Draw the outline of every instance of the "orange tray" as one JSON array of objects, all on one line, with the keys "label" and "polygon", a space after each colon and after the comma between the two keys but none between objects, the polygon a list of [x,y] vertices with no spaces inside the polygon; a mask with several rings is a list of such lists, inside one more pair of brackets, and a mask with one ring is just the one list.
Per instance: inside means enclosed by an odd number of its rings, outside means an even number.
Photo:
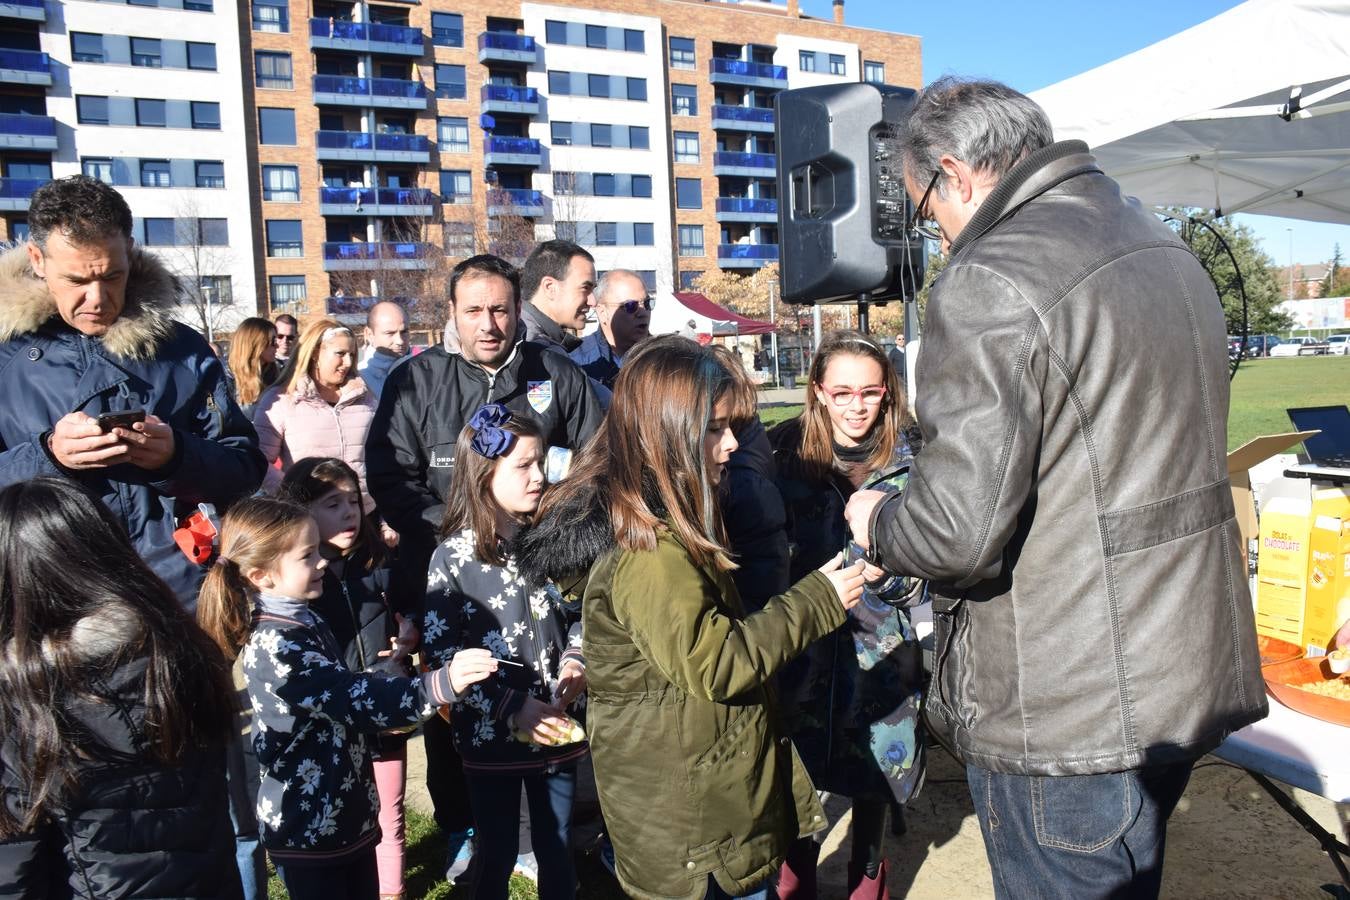
[{"label": "orange tray", "polygon": [[1299,659],[1265,667],[1263,673],[1269,693],[1285,706],[1310,716],[1350,728],[1350,700],[1342,700],[1302,690],[1299,686],[1313,683],[1340,679],[1350,684],[1350,675],[1338,676],[1332,673],[1325,657]]},{"label": "orange tray", "polygon": [[1258,648],[1262,667],[1269,666],[1298,659],[1305,655],[1300,647],[1292,643],[1259,634],[1258,639]]}]

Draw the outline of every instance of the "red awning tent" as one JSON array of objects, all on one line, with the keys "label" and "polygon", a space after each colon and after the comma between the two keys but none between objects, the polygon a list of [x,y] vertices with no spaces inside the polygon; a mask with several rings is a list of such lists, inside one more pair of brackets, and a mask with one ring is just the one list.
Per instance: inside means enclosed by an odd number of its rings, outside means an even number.
[{"label": "red awning tent", "polygon": [[680,305],[690,312],[695,314],[696,332],[710,334],[714,337],[742,335],[759,335],[773,333],[777,329],[770,323],[746,317],[725,308],[708,299],[705,295],[695,292],[675,292],[673,296]]}]

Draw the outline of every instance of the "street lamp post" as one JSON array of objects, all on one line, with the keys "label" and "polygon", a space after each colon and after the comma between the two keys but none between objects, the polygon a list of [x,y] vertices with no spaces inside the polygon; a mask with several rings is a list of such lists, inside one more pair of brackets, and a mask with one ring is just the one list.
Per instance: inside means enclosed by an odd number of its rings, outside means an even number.
[{"label": "street lamp post", "polygon": [[1287,227],[1286,230],[1289,235],[1289,266],[1288,289],[1288,298],[1291,302],[1294,298],[1294,271],[1293,232],[1292,227]]}]

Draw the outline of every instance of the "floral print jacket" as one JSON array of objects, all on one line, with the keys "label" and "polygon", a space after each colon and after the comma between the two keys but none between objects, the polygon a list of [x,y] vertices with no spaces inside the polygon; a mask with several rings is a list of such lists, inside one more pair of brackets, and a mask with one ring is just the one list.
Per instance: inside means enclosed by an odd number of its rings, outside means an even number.
[{"label": "floral print jacket", "polygon": [[[550,748],[519,741],[512,735],[509,718],[521,708],[527,696],[550,704],[563,662],[570,658],[582,663],[580,605],[567,606],[555,586],[533,587],[520,577],[512,558],[505,567],[483,562],[476,556],[474,532],[466,530],[451,535],[438,546],[430,560],[422,628],[422,651],[431,663],[444,664],[460,649],[487,648],[496,658],[524,664],[500,666],[494,676],[469,688],[450,716],[454,738],[465,768],[500,772],[553,770],[586,755],[586,742]],[[576,718],[584,701],[584,694],[568,711]]]},{"label": "floral print jacket", "polygon": [[242,654],[243,669],[253,713],[254,745],[262,773],[256,811],[264,846],[276,860],[314,861],[343,856],[378,841],[378,803],[367,736],[397,725],[419,723],[453,698],[447,669],[417,679],[351,672],[342,662],[340,649],[326,624],[313,612],[293,617],[265,611],[261,606],[254,614],[253,630]]}]

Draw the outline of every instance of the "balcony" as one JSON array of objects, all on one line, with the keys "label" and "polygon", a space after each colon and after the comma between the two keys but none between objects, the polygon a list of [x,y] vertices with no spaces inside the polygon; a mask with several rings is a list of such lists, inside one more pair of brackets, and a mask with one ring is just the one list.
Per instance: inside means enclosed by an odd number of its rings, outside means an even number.
[{"label": "balcony", "polygon": [[772,133],[775,128],[774,110],[770,108],[749,107],[725,105],[712,105],[712,127],[716,130],[725,130]]},{"label": "balcony", "polygon": [[320,160],[344,160],[370,162],[397,162],[428,163],[430,159],[430,140],[424,136],[411,134],[332,131],[318,131],[315,136],[316,158]]},{"label": "balcony", "polygon": [[314,104],[322,105],[411,109],[426,109],[429,93],[425,85],[417,81],[399,79],[350,77],[326,75],[314,75],[313,80]]},{"label": "balcony", "polygon": [[320,200],[322,215],[392,216],[431,216],[434,211],[435,194],[428,190],[411,188],[342,188],[322,187]]},{"label": "balcony", "polygon": [[385,243],[355,242],[328,242],[323,245],[323,267],[325,271],[360,270],[390,270],[394,269],[421,270],[429,268],[430,264],[427,255],[431,245],[419,242]]},{"label": "balcony", "polygon": [[492,216],[514,215],[528,218],[541,217],[544,213],[544,204],[542,192],[536,190],[520,189],[497,189],[488,191],[487,204],[487,215]]},{"label": "balcony", "polygon": [[310,48],[315,49],[327,49],[360,53],[371,53],[420,57],[424,51],[423,33],[417,28],[376,23],[336,21],[325,18],[310,18]]},{"label": "balcony", "polygon": [[0,114],[0,149],[56,150],[58,146],[55,118],[48,116],[13,114]]},{"label": "balcony", "polygon": [[720,268],[759,268],[779,259],[779,247],[775,244],[719,244],[717,254]]},{"label": "balcony", "polygon": [[46,16],[44,0],[0,0],[0,18],[7,18],[22,19],[32,21],[46,21]]},{"label": "balcony", "polygon": [[736,222],[777,223],[778,201],[774,199],[734,198],[717,198],[715,202],[716,218],[718,222]]},{"label": "balcony", "polygon": [[539,111],[538,92],[536,88],[507,85],[486,84],[481,88],[480,96],[482,113],[503,113],[523,115],[536,115]]},{"label": "balcony", "polygon": [[28,211],[32,193],[50,180],[48,179],[34,179],[12,178],[0,178],[0,211],[10,212],[15,211]]},{"label": "balcony", "polygon": [[540,141],[531,139],[514,137],[490,137],[484,140],[484,163],[488,166],[523,166],[536,167],[542,165],[542,151]]},{"label": "balcony", "polygon": [[772,154],[722,151],[713,153],[713,173],[718,176],[771,177],[776,177],[776,157]]},{"label": "balcony", "polygon": [[49,55],[41,52],[7,49],[0,49],[0,83],[39,85],[49,86],[53,83]]},{"label": "balcony", "polygon": [[709,74],[711,82],[715,84],[727,84],[774,88],[787,88],[787,72],[786,67],[734,59],[713,58],[710,62]]},{"label": "balcony", "polygon": [[505,32],[483,32],[478,38],[478,58],[481,63],[495,62],[527,65],[534,64],[538,57],[536,43],[534,37]]}]

